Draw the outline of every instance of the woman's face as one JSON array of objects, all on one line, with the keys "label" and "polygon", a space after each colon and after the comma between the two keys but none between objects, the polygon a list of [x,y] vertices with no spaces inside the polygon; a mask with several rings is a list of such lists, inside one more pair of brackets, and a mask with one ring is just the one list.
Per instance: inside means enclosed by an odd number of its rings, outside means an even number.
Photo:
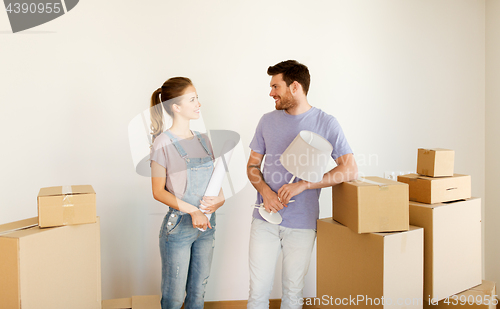
[{"label": "woman's face", "polygon": [[201,104],[198,100],[198,96],[196,90],[194,86],[188,86],[183,93],[181,102],[178,104],[176,104],[175,111],[177,115],[182,117],[186,119],[198,119],[200,116],[200,108]]}]

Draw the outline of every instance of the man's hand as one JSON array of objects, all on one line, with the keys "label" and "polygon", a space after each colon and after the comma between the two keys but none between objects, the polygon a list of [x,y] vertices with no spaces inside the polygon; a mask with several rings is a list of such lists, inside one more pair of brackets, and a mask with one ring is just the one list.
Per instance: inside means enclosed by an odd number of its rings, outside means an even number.
[{"label": "man's hand", "polygon": [[277,194],[267,185],[260,170],[260,168],[264,155],[253,151],[251,151],[250,157],[247,166],[247,174],[249,179],[252,184],[262,196],[265,209],[269,212],[277,212],[282,209],[284,205],[280,201]]},{"label": "man's hand", "polygon": [[269,188],[270,189],[265,189],[262,195],[265,209],[269,212],[277,212],[282,209],[284,205],[283,205],[279,199],[277,194]]},{"label": "man's hand", "polygon": [[301,193],[306,189],[307,189],[307,184],[305,181],[301,180],[301,181],[295,183],[287,184],[283,185],[279,190],[278,192],[278,196],[282,203],[286,205],[287,207],[287,205],[291,199],[293,197],[300,194]]}]

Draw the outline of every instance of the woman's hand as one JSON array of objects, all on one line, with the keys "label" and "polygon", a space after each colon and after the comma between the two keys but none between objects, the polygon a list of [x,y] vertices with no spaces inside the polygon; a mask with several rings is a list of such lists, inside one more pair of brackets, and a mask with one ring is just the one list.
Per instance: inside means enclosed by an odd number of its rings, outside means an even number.
[{"label": "woman's hand", "polygon": [[220,195],[218,196],[204,196],[200,202],[200,210],[206,214],[210,214],[214,213],[217,209],[223,205],[225,201],[224,196],[221,197]]},{"label": "woman's hand", "polygon": [[207,214],[211,214],[213,213],[220,207],[224,204],[225,200],[225,198],[222,190],[221,188],[218,196],[204,196],[200,202],[200,209],[203,213]]},{"label": "woman's hand", "polygon": [[212,227],[208,219],[205,214],[203,214],[198,208],[194,211],[188,213],[191,215],[192,220],[193,228],[199,228],[203,230],[207,230],[207,226],[211,229]]}]

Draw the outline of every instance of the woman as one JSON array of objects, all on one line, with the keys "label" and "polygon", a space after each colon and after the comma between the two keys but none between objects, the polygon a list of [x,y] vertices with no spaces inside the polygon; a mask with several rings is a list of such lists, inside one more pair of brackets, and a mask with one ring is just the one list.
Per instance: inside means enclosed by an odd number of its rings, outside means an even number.
[{"label": "woman", "polygon": [[[202,196],[206,189],[213,170],[213,150],[207,137],[189,129],[190,120],[199,118],[200,103],[195,88],[190,79],[183,77],[175,77],[168,80],[153,93],[151,100],[151,112],[153,143],[151,156],[152,188],[154,198],[170,207],[160,230],[160,249],[162,264],[162,309],[178,309],[184,304],[186,309],[203,308],[205,288],[209,274],[213,254],[216,210],[225,202],[221,189],[219,196],[215,197]],[[172,125],[167,131],[163,132],[163,109],[173,118]],[[211,215],[210,221],[203,212]]]}]

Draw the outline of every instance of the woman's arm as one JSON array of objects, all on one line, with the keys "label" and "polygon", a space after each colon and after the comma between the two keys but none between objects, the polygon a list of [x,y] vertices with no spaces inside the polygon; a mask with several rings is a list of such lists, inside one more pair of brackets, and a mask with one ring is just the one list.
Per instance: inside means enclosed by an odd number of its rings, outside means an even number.
[{"label": "woman's arm", "polygon": [[213,213],[225,203],[225,199],[222,188],[221,188],[218,196],[204,196],[202,200],[199,202],[201,203],[200,207],[203,211],[206,215],[207,214]]},{"label": "woman's arm", "polygon": [[209,221],[203,213],[195,206],[181,200],[171,193],[165,190],[166,178],[166,169],[155,161],[151,161],[152,183],[152,187],[153,197],[158,201],[163,203],[168,206],[191,215],[193,224],[193,227],[198,228],[206,229],[207,227],[212,228]]}]

